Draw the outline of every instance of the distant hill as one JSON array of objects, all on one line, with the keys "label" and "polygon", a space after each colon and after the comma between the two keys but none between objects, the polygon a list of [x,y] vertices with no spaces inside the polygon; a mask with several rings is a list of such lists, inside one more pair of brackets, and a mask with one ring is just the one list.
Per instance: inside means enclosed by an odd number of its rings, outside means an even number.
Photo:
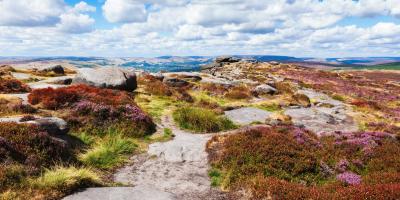
[{"label": "distant hill", "polygon": [[[117,58],[95,57],[75,57],[71,56],[65,57],[60,56],[58,57],[0,57],[0,64],[6,64],[32,62],[63,61],[74,65],[78,67],[113,66],[118,65],[118,66],[131,67],[153,72],[162,70],[167,71],[196,71],[200,70],[201,65],[207,64],[213,61],[216,57],[208,56],[174,56],[168,55],[151,58],[139,57],[125,57]],[[337,58],[317,58],[309,57],[303,58],[287,56],[273,55],[233,55],[236,57],[264,62],[276,61],[286,63],[293,63],[309,67],[318,68],[362,69],[399,69],[400,57],[359,57]]]}]

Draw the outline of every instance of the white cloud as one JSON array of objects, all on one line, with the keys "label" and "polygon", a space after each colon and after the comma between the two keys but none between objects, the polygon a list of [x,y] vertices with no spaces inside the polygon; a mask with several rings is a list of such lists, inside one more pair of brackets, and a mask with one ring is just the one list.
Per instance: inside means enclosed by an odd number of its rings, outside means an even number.
[{"label": "white cloud", "polygon": [[95,20],[91,18],[87,15],[81,14],[71,13],[67,13],[69,14],[64,14],[60,16],[61,20],[59,24],[57,24],[57,27],[60,31],[68,33],[75,33],[73,34],[89,32],[93,31]]},{"label": "white cloud", "polygon": [[133,0],[106,0],[106,1],[102,8],[104,13],[105,18],[110,22],[127,23],[138,22],[142,22],[146,21],[147,17],[147,14],[144,3],[139,1]]},{"label": "white cloud", "polygon": [[59,15],[63,13],[65,5],[64,0],[2,0],[0,3],[0,25],[7,26],[50,26],[56,24],[59,20]]},{"label": "white cloud", "polygon": [[[61,0],[0,0],[0,46],[14,49],[7,52],[0,48],[0,54],[29,54],[29,52],[40,52],[44,54],[60,54],[72,55],[81,54],[113,56],[133,56],[171,54],[185,55],[190,54],[214,55],[219,54],[281,54],[299,56],[318,56],[399,55],[400,51],[400,25],[394,21],[395,17],[400,17],[400,7],[399,0],[290,0],[261,1],[256,0],[105,0],[101,10],[106,20],[115,26],[111,29],[95,29],[95,20],[90,17],[91,12],[95,12],[95,7],[88,5],[85,0],[70,7]],[[375,16],[378,22],[366,27],[368,23],[358,25],[357,20],[366,21]],[[392,22],[379,22],[382,16],[392,20]],[[349,18],[356,19],[354,22],[343,24]],[[29,2],[40,2],[40,4],[27,6]]]}]

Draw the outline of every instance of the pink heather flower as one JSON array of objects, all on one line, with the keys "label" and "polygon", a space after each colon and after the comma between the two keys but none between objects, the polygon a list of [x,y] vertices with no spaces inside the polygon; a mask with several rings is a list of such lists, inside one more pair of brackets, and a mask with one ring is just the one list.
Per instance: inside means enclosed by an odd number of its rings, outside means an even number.
[{"label": "pink heather flower", "polygon": [[335,167],[337,171],[341,172],[345,172],[348,168],[350,164],[347,160],[348,159],[341,159],[336,165]]},{"label": "pink heather flower", "polygon": [[357,185],[361,183],[361,176],[358,175],[352,172],[343,172],[345,173],[338,174],[336,177],[336,179],[346,184],[351,185]]}]

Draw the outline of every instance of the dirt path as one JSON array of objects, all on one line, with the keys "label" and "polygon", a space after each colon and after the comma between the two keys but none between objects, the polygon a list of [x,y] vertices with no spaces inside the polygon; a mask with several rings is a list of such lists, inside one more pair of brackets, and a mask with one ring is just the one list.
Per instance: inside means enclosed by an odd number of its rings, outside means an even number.
[{"label": "dirt path", "polygon": [[[207,154],[205,150],[206,143],[210,138],[212,134],[195,134],[185,131],[179,129],[174,125],[170,116],[166,116],[162,118],[162,128],[170,128],[175,135],[174,139],[167,142],[150,144],[148,153],[139,155],[132,157],[132,164],[124,167],[117,171],[114,176],[115,181],[133,186],[120,191],[127,193],[124,195],[119,194],[118,198],[110,198],[110,193],[114,192],[116,188],[103,189],[105,188],[92,188],[83,192],[64,198],[70,200],[89,200],[94,199],[98,200],[107,199],[139,199],[143,200],[158,199],[162,200],[177,199],[193,200],[198,199],[224,199],[224,195],[215,189],[211,188],[208,173],[209,166],[207,160]],[[152,193],[149,197],[145,196],[134,191],[140,191],[136,188],[141,188],[140,193]],[[99,197],[98,192],[105,194]]]}]

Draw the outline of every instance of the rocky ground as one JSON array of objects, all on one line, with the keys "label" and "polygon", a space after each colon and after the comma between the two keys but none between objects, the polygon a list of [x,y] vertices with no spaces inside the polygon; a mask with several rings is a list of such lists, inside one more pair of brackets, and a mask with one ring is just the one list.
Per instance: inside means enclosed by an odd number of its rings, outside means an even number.
[{"label": "rocky ground", "polygon": [[[106,88],[122,91],[132,91],[136,89],[135,100],[139,107],[151,115],[157,123],[157,135],[167,128],[174,136],[165,140],[148,142],[144,152],[136,152],[129,160],[107,172],[106,181],[110,183],[118,183],[124,187],[107,184],[112,187],[92,187],[63,198],[68,200],[111,199],[225,199],[239,198],[215,186],[209,171],[212,169],[206,147],[211,138],[221,135],[240,134],[240,128],[246,128],[264,124],[268,127],[288,125],[312,132],[315,137],[336,136],[345,133],[372,130],[378,122],[384,124],[379,131],[394,135],[398,134],[400,104],[399,85],[400,75],[396,73],[384,74],[388,79],[382,79],[379,74],[372,75],[368,72],[327,72],[274,62],[268,63],[259,63],[252,61],[244,61],[230,57],[221,57],[211,64],[203,67],[202,72],[188,73],[158,73],[154,74],[140,73],[120,68],[80,69],[49,65],[38,69],[18,66],[13,70],[8,66],[1,66],[2,80],[18,80],[23,82],[9,86],[5,82],[0,97],[4,110],[1,114],[0,123],[35,124],[50,133],[55,140],[70,143],[66,138],[69,130],[68,117],[59,113],[64,110],[36,108],[40,110],[29,116],[8,108],[12,105],[25,105],[32,106],[32,101],[27,97],[35,90],[45,88],[68,88],[70,84],[85,84],[100,88]],[[235,124],[239,131],[233,131],[214,133],[204,133],[182,129],[174,122],[171,112],[182,106],[192,106],[211,110],[219,115],[228,119]],[[252,199],[252,195],[239,195],[244,199]],[[352,87],[346,90],[342,87]],[[318,73],[318,77],[311,76]]]}]

